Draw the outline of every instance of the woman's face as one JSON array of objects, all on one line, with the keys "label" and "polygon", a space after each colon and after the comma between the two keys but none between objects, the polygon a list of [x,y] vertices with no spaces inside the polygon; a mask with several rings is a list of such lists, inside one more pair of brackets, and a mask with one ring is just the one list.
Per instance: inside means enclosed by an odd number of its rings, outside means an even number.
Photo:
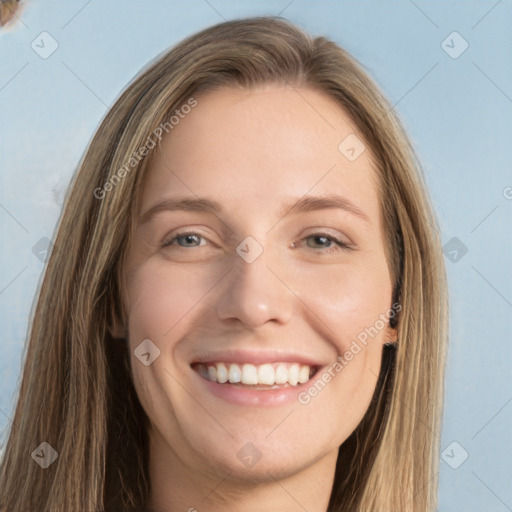
[{"label": "woman's face", "polygon": [[326,462],[334,467],[338,448],[357,426],[369,406],[379,372],[383,342],[395,340],[385,317],[391,305],[392,287],[385,255],[382,221],[370,154],[355,137],[355,126],[330,98],[313,90],[271,86],[252,90],[224,89],[199,96],[197,106],[180,120],[157,148],[145,182],[139,223],[126,259],[126,304],[133,379],[141,403],[150,420],[151,456],[177,471],[189,470],[202,475],[226,474],[253,481],[281,478]]}]

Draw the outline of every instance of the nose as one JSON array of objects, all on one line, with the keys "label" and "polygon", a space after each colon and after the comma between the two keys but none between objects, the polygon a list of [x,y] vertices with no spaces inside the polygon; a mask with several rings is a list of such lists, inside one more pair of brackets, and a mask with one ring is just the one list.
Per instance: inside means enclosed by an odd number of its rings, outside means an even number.
[{"label": "nose", "polygon": [[221,286],[220,294],[217,298],[217,315],[222,321],[237,320],[247,326],[253,328],[261,326],[270,321],[282,324],[288,323],[293,315],[294,294],[278,271],[267,264],[265,250],[252,264],[247,262],[236,255],[233,270],[229,272]]}]

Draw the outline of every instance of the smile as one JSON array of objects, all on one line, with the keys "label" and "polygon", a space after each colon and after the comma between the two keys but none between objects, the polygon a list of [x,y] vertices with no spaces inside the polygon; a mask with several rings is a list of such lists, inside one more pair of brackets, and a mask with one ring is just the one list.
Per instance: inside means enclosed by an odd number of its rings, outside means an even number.
[{"label": "smile", "polygon": [[306,383],[316,372],[316,368],[309,365],[296,363],[284,362],[279,362],[259,364],[244,364],[240,365],[236,363],[214,362],[210,363],[198,363],[191,366],[200,376],[209,381],[221,384],[232,384],[244,386],[249,386],[253,388],[269,389],[269,387],[294,386]]}]

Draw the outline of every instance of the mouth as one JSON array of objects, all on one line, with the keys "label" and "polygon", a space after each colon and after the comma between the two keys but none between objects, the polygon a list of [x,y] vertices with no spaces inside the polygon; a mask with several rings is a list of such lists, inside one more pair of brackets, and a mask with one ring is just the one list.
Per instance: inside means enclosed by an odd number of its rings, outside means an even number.
[{"label": "mouth", "polygon": [[213,362],[192,363],[191,367],[199,376],[208,381],[226,386],[262,391],[297,387],[308,382],[318,371],[321,366],[313,366],[296,362],[277,362],[258,364],[246,363],[242,364],[218,361]]}]

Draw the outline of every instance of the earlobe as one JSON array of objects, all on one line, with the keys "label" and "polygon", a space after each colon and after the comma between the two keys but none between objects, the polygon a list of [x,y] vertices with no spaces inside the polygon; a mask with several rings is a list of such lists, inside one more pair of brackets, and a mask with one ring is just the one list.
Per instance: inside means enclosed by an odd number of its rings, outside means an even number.
[{"label": "earlobe", "polygon": [[398,341],[398,329],[389,326],[386,328],[386,332],[384,338],[384,344],[396,344]]}]

